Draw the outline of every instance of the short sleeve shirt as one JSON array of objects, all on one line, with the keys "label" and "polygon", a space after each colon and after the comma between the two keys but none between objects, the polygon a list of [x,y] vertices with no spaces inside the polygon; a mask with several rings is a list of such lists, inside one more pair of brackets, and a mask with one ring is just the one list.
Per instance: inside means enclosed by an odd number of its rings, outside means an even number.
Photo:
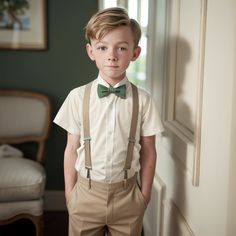
[{"label": "short sleeve shirt", "polygon": [[[91,156],[92,164],[91,178],[94,180],[108,183],[121,181],[124,177],[123,169],[125,164],[128,142],[132,113],[132,88],[130,83],[126,77],[113,87],[117,87],[125,84],[127,89],[126,94],[126,99],[121,98],[113,94],[103,98],[99,98],[97,94],[97,85],[101,84],[109,88],[109,84],[99,76],[92,84],[90,99],[90,105],[89,109],[90,115]],[[85,160],[82,112],[83,112],[83,100],[85,85],[72,90],[68,95],[57,114],[54,120],[55,123],[70,133],[76,135],[80,135],[80,146],[77,151],[78,156],[75,167],[81,176],[86,177]],[[139,99],[139,111],[136,135],[132,164],[128,174],[130,177],[140,170],[140,165],[139,160],[141,147],[139,143],[141,136],[151,136],[159,134],[163,131],[163,126],[153,99],[147,91],[140,88],[138,89]]]}]

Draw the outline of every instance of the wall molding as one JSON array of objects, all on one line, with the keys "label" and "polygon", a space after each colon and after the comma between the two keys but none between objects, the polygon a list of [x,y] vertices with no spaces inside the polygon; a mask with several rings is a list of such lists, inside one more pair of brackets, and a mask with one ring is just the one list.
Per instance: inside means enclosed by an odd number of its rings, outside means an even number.
[{"label": "wall molding", "polygon": [[162,229],[163,209],[163,202],[162,204],[165,194],[165,185],[161,178],[156,174],[154,178],[153,185],[151,201],[148,206],[147,210],[146,210],[143,223],[144,227],[144,235],[147,236],[153,236],[153,235],[157,236],[161,236]]},{"label": "wall molding", "polygon": [[[195,1],[191,10],[194,14],[191,30],[191,33],[187,32],[190,26],[186,22],[186,14],[190,14],[187,10],[189,5],[189,1],[183,0],[172,1],[167,2],[167,23],[166,46],[167,55],[166,60],[166,69],[164,89],[164,108],[165,114],[164,123],[168,131],[166,133],[168,136],[165,143],[168,151],[175,154],[173,158],[176,162],[176,166],[182,163],[186,168],[181,167],[187,177],[191,172],[191,181],[193,186],[199,186],[200,172],[201,127],[202,111],[203,88],[205,47],[206,28],[207,8],[207,0],[201,0]],[[190,90],[193,93],[180,93],[184,88],[187,92],[189,87],[180,87],[183,86],[189,86],[191,83]],[[181,147],[173,148],[175,142],[181,143]],[[180,160],[176,161],[176,156]],[[189,82],[190,77],[192,83]],[[187,82],[182,82],[187,79]]]},{"label": "wall molding", "polygon": [[189,224],[177,206],[173,201],[173,200],[170,199],[168,200],[163,201],[164,216],[164,220],[163,231],[161,235],[172,236],[172,235],[179,236],[195,236],[195,235]]}]

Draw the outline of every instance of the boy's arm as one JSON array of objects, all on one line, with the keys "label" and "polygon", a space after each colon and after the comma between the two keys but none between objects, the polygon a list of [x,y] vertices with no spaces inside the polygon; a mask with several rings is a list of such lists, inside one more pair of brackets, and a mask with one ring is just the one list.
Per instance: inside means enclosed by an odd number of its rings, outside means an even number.
[{"label": "boy's arm", "polygon": [[77,180],[77,172],[75,168],[75,164],[77,157],[77,149],[79,148],[80,144],[80,140],[79,135],[75,135],[68,133],[67,138],[67,143],[66,148],[64,154],[64,171],[65,189],[65,193],[66,201],[68,201],[69,197],[70,194]]},{"label": "boy's arm", "polygon": [[147,202],[148,203],[149,202],[151,197],[151,193],[154,175],[155,174],[156,158],[155,138],[155,134],[154,136],[148,136],[144,137],[142,136],[140,140],[141,149],[140,154],[140,162],[141,168],[140,173],[141,187],[141,191],[143,195]]}]

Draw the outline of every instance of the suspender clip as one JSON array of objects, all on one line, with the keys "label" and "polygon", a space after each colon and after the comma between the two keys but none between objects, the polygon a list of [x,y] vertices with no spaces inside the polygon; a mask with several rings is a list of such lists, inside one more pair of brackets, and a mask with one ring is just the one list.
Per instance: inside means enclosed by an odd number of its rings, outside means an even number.
[{"label": "suspender clip", "polygon": [[91,137],[85,137],[84,136],[83,141],[90,141],[91,139]]},{"label": "suspender clip", "polygon": [[128,176],[128,169],[124,169],[124,183],[123,181],[124,185],[124,188],[126,188]]},{"label": "suspender clip", "polygon": [[129,138],[128,139],[130,143],[135,143],[137,141],[135,139]]},{"label": "suspender clip", "polygon": [[127,182],[126,178],[125,180],[124,178],[123,183],[124,188],[126,188]]},{"label": "suspender clip", "polygon": [[90,172],[91,168],[86,167],[87,169],[87,177],[88,181],[89,189],[91,189],[91,176]]}]

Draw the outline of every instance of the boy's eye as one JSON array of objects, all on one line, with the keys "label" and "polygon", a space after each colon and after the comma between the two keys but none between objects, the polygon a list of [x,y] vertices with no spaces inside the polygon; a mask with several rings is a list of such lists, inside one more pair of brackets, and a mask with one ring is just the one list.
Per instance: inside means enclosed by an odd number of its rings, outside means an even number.
[{"label": "boy's eye", "polygon": [[104,46],[103,46],[99,46],[97,49],[101,51],[104,51],[108,48]]},{"label": "boy's eye", "polygon": [[118,51],[125,51],[128,50],[124,47],[120,47],[119,46]]}]

